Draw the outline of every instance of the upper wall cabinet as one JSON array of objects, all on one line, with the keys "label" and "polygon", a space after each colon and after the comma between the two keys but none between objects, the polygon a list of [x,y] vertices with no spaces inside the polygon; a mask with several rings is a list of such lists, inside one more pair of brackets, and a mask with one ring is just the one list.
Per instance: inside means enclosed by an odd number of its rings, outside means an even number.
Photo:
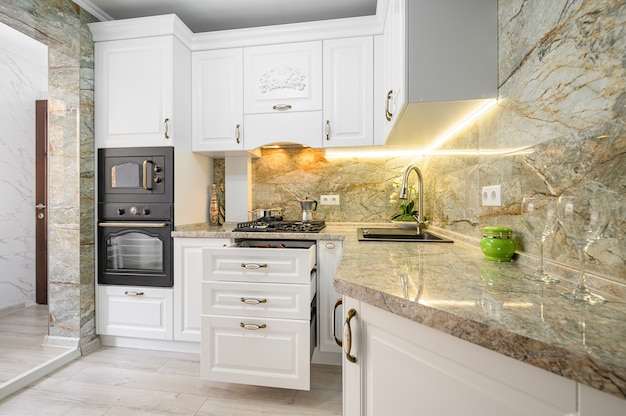
[{"label": "upper wall cabinet", "polygon": [[451,0],[441,1],[419,0],[388,0],[382,44],[384,59],[382,81],[378,80],[376,96],[381,96],[385,103],[384,108],[375,116],[383,119],[383,137],[378,139],[384,143],[424,147],[462,121],[470,114],[498,96],[497,51],[498,27],[497,0]]},{"label": "upper wall cabinet", "polygon": [[95,134],[97,147],[173,146],[178,134],[188,134],[189,130],[191,52],[175,36],[158,36],[153,37],[97,42],[95,46]]},{"label": "upper wall cabinet", "polygon": [[323,41],[324,63],[323,67],[324,89],[323,110],[324,130],[323,147],[353,146],[370,146],[374,144],[373,135],[373,36],[350,38]]},{"label": "upper wall cabinet", "polygon": [[192,82],[193,86],[192,99],[192,150],[204,152],[243,150],[244,146],[243,135],[243,49],[239,48],[194,52],[192,59]]},{"label": "upper wall cabinet", "polygon": [[246,135],[244,145],[245,149],[252,149],[271,143],[297,143],[314,147],[321,147],[322,117],[322,41],[315,41],[244,48],[244,104]]}]

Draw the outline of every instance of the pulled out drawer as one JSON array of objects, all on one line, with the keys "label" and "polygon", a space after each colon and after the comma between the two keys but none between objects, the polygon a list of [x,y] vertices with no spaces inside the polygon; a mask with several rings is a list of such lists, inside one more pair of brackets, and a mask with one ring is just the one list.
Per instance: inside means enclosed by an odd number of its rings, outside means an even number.
[{"label": "pulled out drawer", "polygon": [[316,265],[316,247],[314,241],[284,240],[242,240],[231,246],[227,247],[207,248],[203,250],[203,281],[228,281],[251,282],[280,283],[297,283],[308,284],[311,277],[311,271]]},{"label": "pulled out drawer", "polygon": [[317,284],[314,271],[311,275],[310,284],[287,284],[265,283],[208,281],[202,282],[202,314],[266,317],[297,319],[309,319],[310,305],[315,296]]}]

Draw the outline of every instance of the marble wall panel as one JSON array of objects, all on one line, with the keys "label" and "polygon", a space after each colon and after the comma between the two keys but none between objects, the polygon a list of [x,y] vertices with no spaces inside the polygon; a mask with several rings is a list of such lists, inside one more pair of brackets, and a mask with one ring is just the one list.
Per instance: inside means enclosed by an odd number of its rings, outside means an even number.
[{"label": "marble wall panel", "polygon": [[[613,216],[603,239],[590,247],[589,270],[616,282],[626,283],[626,155],[624,151],[626,115],[626,3],[622,0],[550,1],[499,0],[499,104],[442,147],[440,152],[429,157],[326,159],[322,150],[285,150],[268,153],[253,161],[253,208],[284,204],[292,215],[300,211],[295,199],[333,193],[340,195],[341,207],[319,207],[316,218],[332,221],[385,221],[397,210],[393,182],[398,181],[406,165],[415,161],[423,172],[425,183],[425,214],[433,224],[479,240],[486,225],[506,225],[514,228],[518,249],[536,257],[539,247],[521,224],[519,204],[525,195],[546,195],[554,198],[567,194],[606,194],[612,198]],[[549,259],[578,268],[576,249],[558,231],[546,247],[546,255]],[[503,207],[481,207],[481,187],[495,184],[503,185]]]},{"label": "marble wall panel", "polygon": [[89,342],[94,335],[94,254],[93,135],[93,43],[87,23],[97,20],[70,0],[4,0],[0,4],[0,21],[41,42],[48,46],[49,154],[49,307],[51,318],[49,333],[56,336],[81,337],[81,343]]}]

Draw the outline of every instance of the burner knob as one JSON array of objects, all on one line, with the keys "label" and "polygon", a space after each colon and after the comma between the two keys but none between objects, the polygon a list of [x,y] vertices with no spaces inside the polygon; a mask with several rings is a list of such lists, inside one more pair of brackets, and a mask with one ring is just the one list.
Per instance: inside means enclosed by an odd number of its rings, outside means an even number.
[{"label": "burner knob", "polygon": [[150,215],[150,210],[148,208],[144,208],[142,211],[143,215],[148,216],[146,215]]},{"label": "burner knob", "polygon": [[160,176],[155,176],[153,180],[154,180],[155,184],[156,182],[157,184],[162,182],[162,180]]},{"label": "burner knob", "polygon": [[138,208],[134,206],[131,206],[129,212],[130,210],[130,215],[135,216],[139,214]]},{"label": "burner knob", "polygon": [[156,165],[155,165],[153,169],[154,172],[157,173],[161,172],[162,170],[160,166]]},{"label": "burner knob", "polygon": [[118,208],[117,210],[117,214],[121,216],[125,214],[125,210],[122,208]]}]

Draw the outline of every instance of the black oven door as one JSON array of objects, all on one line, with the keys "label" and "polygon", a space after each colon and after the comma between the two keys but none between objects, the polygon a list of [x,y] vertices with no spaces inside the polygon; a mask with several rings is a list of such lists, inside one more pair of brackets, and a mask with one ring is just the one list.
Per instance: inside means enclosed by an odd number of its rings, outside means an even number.
[{"label": "black oven door", "polygon": [[160,147],[158,148],[115,148],[99,149],[99,202],[124,202],[131,201],[154,202],[173,202],[173,147]]},{"label": "black oven door", "polygon": [[173,269],[172,264],[173,248],[171,235],[172,225],[170,221],[160,222],[149,222],[100,222],[98,227],[99,241],[98,280],[99,284],[163,287],[173,287]]}]

